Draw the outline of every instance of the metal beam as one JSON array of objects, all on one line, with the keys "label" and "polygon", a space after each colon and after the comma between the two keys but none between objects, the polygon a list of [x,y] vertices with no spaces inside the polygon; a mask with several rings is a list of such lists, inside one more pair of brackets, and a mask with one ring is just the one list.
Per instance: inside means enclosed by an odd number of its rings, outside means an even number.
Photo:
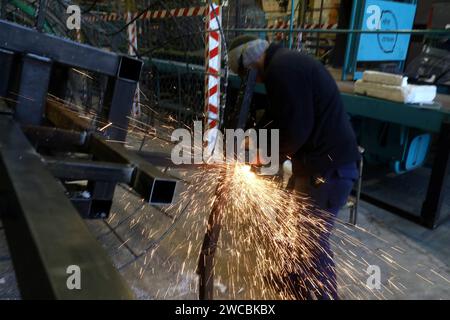
[{"label": "metal beam", "polygon": [[40,125],[44,116],[47,93],[51,73],[52,61],[48,58],[31,54],[26,54],[23,58],[22,63],[19,89],[17,95],[17,103],[15,109],[15,118],[22,124]]},{"label": "metal beam", "polygon": [[10,78],[14,60],[14,54],[12,51],[0,49],[0,64],[2,67],[2,71],[0,74],[0,97],[7,97],[8,93],[9,85]]},{"label": "metal beam", "polygon": [[128,131],[129,115],[130,117],[136,89],[138,83],[122,79],[110,79],[108,86],[108,91],[112,92],[105,101],[107,106],[104,111],[104,117],[111,125],[106,132],[109,139],[119,141],[125,141]]},{"label": "metal beam", "polygon": [[112,140],[125,141],[127,134],[129,118],[134,100],[137,84],[139,81],[141,72],[143,65],[143,61],[124,57],[120,63],[119,70],[116,78],[110,78],[108,82],[106,96],[105,95],[104,117],[108,122],[112,124],[107,130],[107,134]]},{"label": "metal beam", "polygon": [[89,121],[85,118],[79,117],[76,112],[72,111],[68,108],[61,102],[47,100],[46,117],[49,121],[57,127],[62,129],[73,130],[87,131],[91,130]]},{"label": "metal beam", "polygon": [[122,56],[73,41],[47,34],[41,33],[33,29],[22,26],[8,21],[0,20],[0,48],[2,48],[17,52],[34,54],[47,57],[58,63],[111,76],[117,76],[118,70]]},{"label": "metal beam", "polygon": [[[133,295],[101,246],[92,235],[67,197],[63,188],[45,167],[40,156],[35,152],[18,126],[10,116],[0,116],[0,211],[12,257],[19,288],[24,299],[132,299]],[[81,273],[81,290],[70,290],[67,285],[69,275],[67,272],[68,266],[79,266]]]},{"label": "metal beam", "polygon": [[38,8],[36,14],[36,28],[38,31],[42,31],[43,27],[44,27],[46,15],[47,7],[47,0],[39,0],[39,3]]},{"label": "metal beam", "polygon": [[52,127],[28,126],[22,126],[22,130],[27,137],[31,143],[36,148],[51,148],[52,150],[63,151],[73,151],[84,146],[87,140],[88,133],[85,131],[78,132],[78,131],[60,129]]},{"label": "metal beam", "polygon": [[65,180],[78,180],[101,181],[107,182],[108,181],[123,183],[130,183],[134,168],[129,165],[106,162],[74,159],[64,160],[46,157],[44,160],[46,166],[55,177]]},{"label": "metal beam", "polygon": [[172,177],[165,175],[151,164],[133,152],[126,149],[119,143],[108,142],[95,135],[91,135],[90,148],[91,153],[98,159],[104,161],[110,161],[133,165],[135,168],[131,181],[129,185],[147,201],[153,204],[168,204],[172,203],[175,191],[177,180]]}]

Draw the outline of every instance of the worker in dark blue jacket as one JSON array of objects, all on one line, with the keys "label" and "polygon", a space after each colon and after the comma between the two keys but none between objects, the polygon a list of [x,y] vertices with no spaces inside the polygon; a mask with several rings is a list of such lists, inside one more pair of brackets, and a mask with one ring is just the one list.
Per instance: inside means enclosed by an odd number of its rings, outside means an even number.
[{"label": "worker in dark blue jacket", "polygon": [[[340,209],[345,205],[354,183],[358,177],[357,165],[360,157],[355,135],[348,116],[345,111],[336,82],[321,63],[306,55],[283,47],[274,43],[270,45],[264,40],[246,35],[234,39],[229,48],[229,67],[234,72],[243,76],[249,69],[257,69],[258,79],[265,84],[270,106],[266,112],[265,118],[270,127],[279,129],[280,137],[280,156],[292,159],[293,175],[291,179],[297,190],[310,196],[319,208],[329,212],[334,218]],[[298,298],[338,299],[333,257],[329,243],[330,232],[322,235],[319,241],[323,250],[317,253],[315,276],[320,279],[324,287],[319,291],[315,288],[305,288],[304,281],[298,281],[299,275],[292,275],[293,281],[298,284]]]}]

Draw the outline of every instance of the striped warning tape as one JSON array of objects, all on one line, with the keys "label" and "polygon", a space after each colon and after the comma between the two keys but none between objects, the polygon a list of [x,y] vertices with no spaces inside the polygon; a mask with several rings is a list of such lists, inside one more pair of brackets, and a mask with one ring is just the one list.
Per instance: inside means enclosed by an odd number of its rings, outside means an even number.
[{"label": "striped warning tape", "polygon": [[[337,29],[338,24],[305,24],[301,25],[294,25],[294,29],[326,29],[328,30],[333,29]],[[274,24],[273,24],[266,27],[268,29],[289,29],[290,23],[288,22],[279,22]]]},{"label": "striped warning tape", "polygon": [[[128,33],[129,46],[128,47],[128,54],[132,56],[136,55],[135,51],[137,48],[137,30],[136,23],[134,22],[129,25],[127,29]],[[128,14],[127,23],[131,22],[132,20],[132,14],[130,11]]]},{"label": "striped warning tape", "polygon": [[[337,29],[338,25],[336,24],[299,24],[301,25],[294,24],[293,28],[296,29],[315,29],[328,30]],[[278,21],[273,24],[266,26],[266,29],[273,30],[288,30],[290,27],[290,22],[288,21]],[[280,31],[275,31],[275,39],[279,41],[280,41],[288,35],[284,32]],[[252,28],[247,28],[250,29]]]},{"label": "striped warning tape", "polygon": [[[204,16],[206,15],[207,7],[192,7],[188,8],[179,8],[168,10],[159,10],[153,11],[149,10],[142,14],[138,19],[142,20],[157,19],[163,19],[171,17],[187,17]],[[92,22],[101,21],[112,22],[122,20],[126,20],[128,17],[128,13],[123,14],[112,13],[108,14],[92,15],[86,18],[87,21]],[[131,14],[132,19],[136,19],[140,13],[136,12]]]},{"label": "striped warning tape", "polygon": [[[129,45],[128,43],[128,54],[131,56],[136,56],[136,51],[138,47],[137,34],[137,28],[136,21],[135,21],[129,25],[127,29]],[[132,110],[132,117],[138,117],[141,115],[140,102],[140,91],[139,84],[138,82],[133,101]],[[127,14],[127,23],[132,22],[133,15],[130,11]]]},{"label": "striped warning tape", "polygon": [[206,128],[209,129],[207,138],[208,150],[210,154],[213,152],[215,146],[215,142],[217,138],[217,130],[211,130],[214,129],[219,129],[220,90],[220,78],[219,73],[221,69],[221,36],[218,30],[221,23],[221,7],[215,4],[211,4],[209,9],[206,14],[206,30],[213,30],[206,34],[205,65],[206,74],[205,75],[205,98]]}]

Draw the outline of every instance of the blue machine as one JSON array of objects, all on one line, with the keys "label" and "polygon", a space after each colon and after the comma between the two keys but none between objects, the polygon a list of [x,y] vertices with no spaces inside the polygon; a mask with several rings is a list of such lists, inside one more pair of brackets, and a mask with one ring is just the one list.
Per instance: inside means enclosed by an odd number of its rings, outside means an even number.
[{"label": "blue machine", "polygon": [[[347,43],[347,47],[343,69],[343,80],[346,80],[347,74],[351,74],[354,80],[362,78],[362,72],[358,71],[358,62],[373,62],[380,63],[393,62],[398,64],[398,71],[402,72],[404,67],[404,62],[406,58],[410,40],[410,34],[404,34],[386,33],[374,34],[363,33],[359,34],[349,34]],[[352,9],[352,13],[350,23],[350,29],[356,29],[373,31],[378,30],[408,30],[412,29],[415,16],[417,0],[412,0],[400,2],[396,1],[372,0],[354,0]]]}]

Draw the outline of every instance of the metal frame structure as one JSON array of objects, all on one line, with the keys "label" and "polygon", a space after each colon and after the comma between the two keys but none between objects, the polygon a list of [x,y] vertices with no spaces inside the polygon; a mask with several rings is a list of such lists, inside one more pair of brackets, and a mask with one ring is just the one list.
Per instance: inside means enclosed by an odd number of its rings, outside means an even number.
[{"label": "metal frame structure", "polygon": [[[65,194],[65,190],[45,167],[40,155],[33,149],[18,125],[11,116],[4,115],[0,117],[0,182],[1,215],[5,232],[12,257],[19,288],[23,299],[131,299],[133,295],[101,246],[89,231]],[[72,265],[79,266],[81,273],[81,290],[70,290],[67,286],[68,275],[67,270]]]},{"label": "metal frame structure", "polygon": [[[50,35],[6,21],[0,20],[0,64],[4,66],[0,79],[0,96],[6,97],[11,111],[0,113],[0,211],[22,297],[26,299],[131,299],[133,295],[101,247],[90,233],[80,216],[88,218],[104,218],[108,216],[117,182],[126,183],[151,204],[166,204],[172,202],[177,182],[174,178],[165,175],[149,163],[123,146],[128,128],[128,120],[143,62],[137,59],[108,52]],[[104,107],[100,115],[110,126],[103,132],[95,132],[87,121],[76,116],[67,110],[63,104],[47,100],[47,92],[51,93],[64,101],[68,72],[71,67],[107,75],[108,79]],[[69,276],[67,268],[73,265],[80,267],[82,279],[82,290],[69,290],[66,282]]]}]

